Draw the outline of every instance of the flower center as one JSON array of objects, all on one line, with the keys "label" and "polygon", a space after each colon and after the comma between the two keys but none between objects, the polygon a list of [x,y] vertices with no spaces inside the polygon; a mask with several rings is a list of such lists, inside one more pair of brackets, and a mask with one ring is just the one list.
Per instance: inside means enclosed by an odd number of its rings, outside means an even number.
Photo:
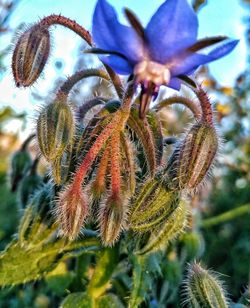
[{"label": "flower center", "polygon": [[151,82],[157,86],[163,85],[167,85],[169,82],[171,77],[169,69],[164,65],[159,63],[147,60],[143,60],[136,65],[134,69],[134,74],[136,77],[136,82],[138,83]]}]

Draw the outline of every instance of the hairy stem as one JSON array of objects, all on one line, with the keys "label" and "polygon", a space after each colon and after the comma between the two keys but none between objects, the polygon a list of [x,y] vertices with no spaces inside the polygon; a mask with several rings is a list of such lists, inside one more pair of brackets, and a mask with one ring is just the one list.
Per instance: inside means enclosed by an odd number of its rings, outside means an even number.
[{"label": "hairy stem", "polygon": [[215,125],[213,123],[213,112],[212,107],[207,94],[202,88],[200,85],[197,90],[195,92],[200,102],[201,107],[202,111],[202,121],[211,125],[211,126]]},{"label": "hairy stem", "polygon": [[120,167],[120,132],[118,131],[112,136],[110,144],[111,148],[111,190],[113,195],[119,196],[120,192],[121,185],[121,181],[120,176],[121,176]]},{"label": "hairy stem", "polygon": [[92,38],[90,34],[86,29],[81,26],[76,22],[75,21],[61,15],[52,14],[44,18],[40,21],[40,25],[48,27],[54,25],[58,24],[70,29],[71,30],[73,31],[81,37],[91,46],[92,46]]},{"label": "hairy stem", "polygon": [[165,107],[166,107],[173,104],[181,104],[190,109],[196,119],[200,119],[201,117],[201,111],[198,105],[192,100],[182,96],[174,96],[165,99],[158,104],[156,104],[158,105],[154,108],[158,111]]},{"label": "hairy stem", "polygon": [[75,84],[82,80],[82,79],[90,77],[99,77],[108,81],[110,81],[110,79],[108,75],[104,70],[98,69],[86,69],[79,71],[74,74],[67,79],[60,88],[57,93],[57,97],[59,101],[65,100],[66,102],[68,94]]},{"label": "hairy stem", "polygon": [[111,122],[104,128],[102,132],[97,138],[95,142],[90,149],[84,158],[84,159],[76,173],[74,180],[73,185],[76,190],[80,189],[82,183],[89,169],[99,153],[103,146],[110,137],[114,131],[114,129],[115,131],[122,120],[122,116],[121,112],[118,111],[114,116]]},{"label": "hairy stem", "polygon": [[100,162],[96,177],[95,181],[93,184],[95,188],[97,194],[99,193],[103,193],[105,189],[106,179],[106,175],[108,167],[108,163],[110,158],[110,148],[108,147],[106,147],[104,151],[101,159]]},{"label": "hairy stem", "polygon": [[102,97],[96,97],[92,99],[85,102],[79,107],[78,112],[78,118],[81,120],[83,120],[85,117],[88,111],[95,107],[99,105],[105,105],[106,99]]},{"label": "hairy stem", "polygon": [[[58,24],[68,28],[73,31],[86,41],[88,45],[93,46],[93,43],[91,35],[85,28],[81,26],[76,22],[75,21],[61,15],[57,15],[53,14],[51,15],[46,17],[41,20],[39,24],[43,26],[47,27]],[[114,72],[112,68],[107,65],[103,63],[112,81],[116,91],[120,99],[122,97],[124,90],[119,76]]]},{"label": "hairy stem", "polygon": [[107,71],[109,75],[111,80],[112,80],[113,84],[119,98],[121,99],[123,96],[124,92],[124,88],[123,86],[120,78],[114,71],[111,67],[104,63],[103,64]]}]

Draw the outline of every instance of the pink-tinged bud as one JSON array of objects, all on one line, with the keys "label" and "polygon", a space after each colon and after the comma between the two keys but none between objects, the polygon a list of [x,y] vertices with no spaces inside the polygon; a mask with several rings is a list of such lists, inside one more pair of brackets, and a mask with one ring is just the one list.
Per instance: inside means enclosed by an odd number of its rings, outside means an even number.
[{"label": "pink-tinged bud", "polygon": [[84,224],[84,222],[88,214],[88,207],[86,199],[84,195],[80,189],[76,189],[72,186],[70,186],[59,195],[59,199],[56,206],[55,213],[56,218],[60,226],[61,232],[62,235],[69,238],[71,240],[75,239],[79,235]]},{"label": "pink-tinged bud", "polygon": [[74,121],[73,114],[69,105],[65,102],[56,101],[44,107],[40,114],[38,118],[37,125],[37,137],[39,145],[41,152],[48,161],[52,162],[56,159],[60,158],[63,154],[66,148],[69,144],[73,142],[74,132]]},{"label": "pink-tinged bud", "polygon": [[101,236],[102,241],[105,246],[112,246],[118,239],[122,230],[125,228],[127,217],[127,202],[120,196],[116,195],[112,195],[107,198],[105,203],[101,207],[99,216],[99,220]]},{"label": "pink-tinged bud", "polygon": [[167,186],[171,189],[179,190],[184,189],[195,189],[205,178],[207,176],[212,165],[218,149],[218,137],[215,128],[206,123],[201,122],[192,126],[191,128],[174,152],[168,163],[167,170]]},{"label": "pink-tinged bud", "polygon": [[12,60],[12,68],[13,74],[15,81],[17,87],[27,87],[32,85],[38,78],[43,70],[46,63],[48,59],[50,52],[50,34],[48,28],[39,24],[36,24],[24,32],[19,38],[16,44],[13,55]]}]

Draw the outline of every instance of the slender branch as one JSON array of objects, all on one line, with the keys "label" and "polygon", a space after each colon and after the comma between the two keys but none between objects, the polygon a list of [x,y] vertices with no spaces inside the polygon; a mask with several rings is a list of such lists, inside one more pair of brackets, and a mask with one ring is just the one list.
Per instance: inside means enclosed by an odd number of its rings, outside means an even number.
[{"label": "slender branch", "polygon": [[95,97],[95,98],[88,100],[90,101],[85,102],[79,107],[78,112],[78,118],[81,120],[83,120],[85,117],[88,111],[92,109],[94,107],[100,105],[105,105],[106,99],[102,97]]},{"label": "slender branch", "polygon": [[94,190],[95,190],[95,194],[99,195],[103,193],[105,191],[106,185],[106,175],[107,173],[110,156],[110,147],[107,146],[104,151],[101,158],[97,173],[96,178],[93,184]]},{"label": "slender branch", "polygon": [[99,77],[108,81],[110,81],[110,79],[108,75],[104,70],[96,69],[85,69],[80,71],[79,71],[74,74],[71,76],[66,80],[58,91],[57,93],[57,97],[60,101],[65,100],[66,100],[69,93],[73,86],[80,81],[85,78],[92,77]]},{"label": "slender branch", "polygon": [[201,86],[200,87],[199,85],[198,90],[195,91],[196,94],[198,99],[199,99],[202,111],[202,121],[207,123],[211,125],[211,126],[215,125],[213,123],[213,112],[211,104],[208,96]]},{"label": "slender branch", "polygon": [[110,142],[111,150],[111,190],[113,195],[118,196],[119,196],[121,187],[121,181],[120,176],[121,178],[120,161],[120,132],[118,131],[119,132],[115,132],[112,137]]},{"label": "slender branch", "polygon": [[196,119],[200,119],[201,117],[201,110],[197,104],[192,100],[182,96],[172,96],[174,97],[167,98],[162,101],[158,104],[156,105],[155,109],[158,111],[165,107],[166,107],[173,104],[181,104],[190,109]]},{"label": "slender branch", "polygon": [[81,26],[76,22],[75,21],[61,15],[57,15],[53,14],[42,19],[39,24],[43,26],[50,27],[48,26],[59,24],[72,30],[81,37],[91,46],[92,46],[92,38],[90,34],[86,29]]},{"label": "slender branch", "polygon": [[250,214],[250,202],[249,204],[243,205],[234,209],[228,211],[217,216],[211,218],[205,219],[202,223],[202,227],[207,228],[211,227],[220,223],[226,222],[230,220],[232,220],[242,215],[246,214]]},{"label": "slender branch", "polygon": [[31,134],[23,143],[20,150],[23,151],[24,151],[28,148],[27,147],[32,140],[36,135],[35,134]]},{"label": "slender branch", "polygon": [[116,91],[119,98],[121,99],[123,96],[124,92],[124,88],[123,86],[120,78],[119,75],[117,75],[111,67],[106,64],[102,62],[108,73]]},{"label": "slender branch", "polygon": [[115,131],[122,120],[122,114],[118,111],[114,116],[111,122],[105,127],[101,133],[97,138],[95,142],[85,156],[84,159],[81,164],[75,175],[73,185],[74,189],[80,189],[82,183],[88,171],[95,159],[99,153],[103,146],[110,137],[114,131]]},{"label": "slender branch", "polygon": [[132,101],[132,99],[134,92],[134,85],[133,81],[131,81],[127,84],[127,88],[124,94],[122,103],[121,110],[129,115]]},{"label": "slender branch", "polygon": [[[39,24],[43,26],[48,27],[52,25],[60,24],[61,25],[72,30],[73,31],[86,41],[90,46],[93,46],[93,43],[91,35],[85,28],[81,26],[76,22],[75,21],[61,15],[57,15],[53,14],[51,15],[46,17],[41,20]],[[103,63],[111,79],[119,98],[122,98],[123,92],[124,92],[121,80],[119,76],[114,72],[112,68],[104,63]]]}]

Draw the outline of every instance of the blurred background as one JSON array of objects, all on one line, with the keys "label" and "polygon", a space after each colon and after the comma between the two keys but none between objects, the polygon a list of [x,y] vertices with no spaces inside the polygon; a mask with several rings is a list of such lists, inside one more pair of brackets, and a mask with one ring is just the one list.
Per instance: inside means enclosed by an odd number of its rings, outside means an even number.
[{"label": "blurred background", "polygon": [[[196,0],[191,2],[198,13],[199,21],[199,37],[222,35],[240,39],[240,43],[230,55],[206,67],[202,67],[196,74],[208,91],[217,114],[218,129],[224,140],[219,160],[210,183],[191,200],[194,214],[208,218],[245,205],[250,207],[250,67],[250,0]],[[100,62],[93,56],[83,54],[84,44],[75,34],[58,25],[53,31],[53,51],[43,75],[37,84],[30,89],[16,89],[11,74],[11,50],[17,34],[28,25],[49,14],[61,14],[75,20],[89,30],[91,30],[91,19],[96,0],[73,0],[69,1],[59,0],[0,0],[0,249],[4,249],[14,233],[19,219],[19,212],[15,194],[10,192],[8,180],[8,171],[10,158],[13,152],[20,147],[21,142],[33,132],[33,123],[38,107],[49,100],[54,91],[66,78],[79,68],[98,66]],[[250,274],[250,233],[249,212],[243,215],[236,212],[230,217],[222,218],[220,222],[209,220],[199,227],[199,236],[203,244],[200,255],[208,267],[224,274],[226,286],[233,299],[239,297],[249,284]],[[45,302],[39,301],[39,296],[29,285],[25,290],[21,288],[10,301],[7,291],[0,294],[0,307],[49,307],[48,290],[44,289]],[[142,20],[143,24],[147,24],[151,15],[163,1],[157,0],[145,2],[129,0],[110,0],[119,13],[120,20],[125,22],[121,9],[125,5],[132,9]],[[168,130],[171,134],[178,135],[189,120],[189,114],[178,108],[168,108],[160,115],[172,125]],[[84,81],[75,89],[71,99],[77,105],[92,92],[94,87],[99,90],[95,79],[88,81]],[[172,95],[171,89],[161,92],[160,97]]]}]

